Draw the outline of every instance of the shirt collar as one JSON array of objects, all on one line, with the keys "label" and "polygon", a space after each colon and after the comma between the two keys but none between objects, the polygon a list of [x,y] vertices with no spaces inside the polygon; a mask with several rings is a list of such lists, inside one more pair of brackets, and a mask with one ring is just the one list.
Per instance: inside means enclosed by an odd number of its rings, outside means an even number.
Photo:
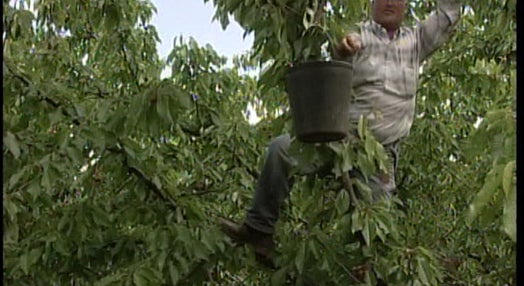
[{"label": "shirt collar", "polygon": [[[381,25],[377,23],[373,20],[370,20],[370,27],[372,31],[372,32],[381,37],[383,37],[389,39],[389,37],[386,29]],[[403,31],[404,32],[402,28],[399,28],[394,36],[393,40],[394,39],[398,38],[398,37],[403,35]]]}]

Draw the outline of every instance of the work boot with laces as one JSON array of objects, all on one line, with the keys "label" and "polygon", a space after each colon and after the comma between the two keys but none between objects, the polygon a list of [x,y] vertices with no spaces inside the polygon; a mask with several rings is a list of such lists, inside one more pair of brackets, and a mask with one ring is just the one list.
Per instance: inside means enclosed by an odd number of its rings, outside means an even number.
[{"label": "work boot with laces", "polygon": [[219,223],[222,231],[238,246],[248,244],[254,247],[255,255],[257,261],[267,267],[274,269],[276,268],[272,257],[275,247],[275,245],[271,234],[261,232],[251,227],[244,223],[240,225],[228,219],[220,218]]}]

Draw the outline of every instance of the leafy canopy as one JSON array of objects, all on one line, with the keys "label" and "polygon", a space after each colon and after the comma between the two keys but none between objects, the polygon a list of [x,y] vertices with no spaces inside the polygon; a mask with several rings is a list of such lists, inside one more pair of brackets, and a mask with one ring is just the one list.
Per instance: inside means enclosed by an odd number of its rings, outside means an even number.
[{"label": "leafy canopy", "polygon": [[[159,37],[150,21],[156,10],[149,1],[100,1],[43,0],[35,1],[3,2],[3,81],[4,103],[3,151],[4,281],[6,285],[226,285],[280,285],[289,284],[338,285],[357,284],[355,274],[363,273],[363,283],[372,284],[377,277],[396,285],[498,285],[515,283],[516,197],[515,176],[515,101],[516,1],[469,1],[454,37],[424,65],[417,100],[417,117],[410,136],[402,145],[398,198],[374,204],[354,204],[350,194],[333,178],[298,177],[276,234],[279,241],[278,270],[274,272],[258,268],[251,251],[232,247],[215,225],[216,216],[231,216],[239,220],[250,203],[267,140],[290,130],[286,95],[279,80],[295,49],[281,40],[310,24],[312,1],[243,1],[233,0],[215,1],[218,19],[226,26],[228,13],[256,38],[251,54],[237,57],[232,67],[209,46],[200,46],[192,39],[176,38],[167,63],[160,60],[156,48]],[[374,162],[369,150],[381,151],[371,139],[358,142],[368,152],[356,152],[356,157],[343,157],[350,145],[337,145],[328,150],[337,157],[334,176],[364,162]],[[348,23],[366,14],[367,1],[330,1],[334,18],[348,16]],[[436,4],[432,1],[412,1],[411,21],[424,17]],[[245,117],[248,104],[263,118],[257,125],[250,125]],[[243,71],[263,66],[265,73],[253,78]],[[285,19],[283,12],[290,7],[300,12],[293,18]],[[173,71],[171,78],[161,79],[161,72],[168,65]],[[372,264],[375,272],[359,271]]]}]

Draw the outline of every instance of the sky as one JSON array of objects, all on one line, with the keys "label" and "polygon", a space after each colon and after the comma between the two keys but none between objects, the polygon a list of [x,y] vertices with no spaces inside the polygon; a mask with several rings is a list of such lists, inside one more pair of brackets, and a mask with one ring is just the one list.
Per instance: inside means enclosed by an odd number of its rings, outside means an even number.
[{"label": "sky", "polygon": [[[232,18],[226,30],[223,30],[219,22],[212,20],[215,10],[211,0],[205,4],[203,0],[149,0],[157,7],[157,12],[153,16],[152,23],[156,28],[161,41],[157,48],[159,53],[162,58],[166,58],[172,49],[174,37],[182,35],[185,38],[193,37],[201,46],[208,44],[212,46],[219,55],[224,56],[231,59],[233,55],[237,55],[242,53],[250,48],[253,42],[252,35],[248,35],[243,39],[243,30]],[[10,0],[11,6],[18,2],[18,0]],[[34,2],[30,1],[31,9]]]},{"label": "sky", "polygon": [[174,37],[182,36],[185,38],[193,37],[201,47],[209,43],[219,55],[224,56],[231,59],[233,55],[237,55],[242,53],[251,47],[253,40],[250,34],[244,40],[243,36],[244,30],[232,19],[225,32],[218,21],[212,20],[214,13],[214,7],[211,0],[205,4],[203,0],[150,0],[157,7],[157,13],[153,16],[152,23],[156,28],[160,38],[161,42],[158,47],[158,51],[161,57],[165,59],[172,49]]},{"label": "sky", "polygon": [[[156,27],[161,42],[156,47],[161,58],[166,59],[173,47],[173,38],[181,36],[186,38],[193,37],[201,47],[209,43],[220,56],[224,56],[231,60],[234,55],[239,55],[251,48],[253,41],[252,35],[247,35],[244,39],[244,31],[232,18],[225,31],[219,22],[212,19],[215,11],[212,0],[206,3],[202,0],[151,0],[157,11],[153,16],[151,23]],[[162,77],[168,77],[171,73],[171,69],[167,67],[162,73]],[[18,0],[10,0],[11,5],[15,4]]]},{"label": "sky", "polygon": [[[158,45],[157,49],[161,58],[166,59],[172,49],[174,37],[182,36],[185,38],[193,37],[201,47],[209,43],[219,55],[224,56],[231,60],[232,56],[240,54],[250,49],[253,42],[252,34],[243,38],[244,31],[232,18],[225,31],[222,29],[221,25],[218,21],[212,20],[215,10],[211,0],[205,4],[203,0],[151,0],[157,9],[157,13],[153,16],[152,23],[156,28],[161,41]],[[249,108],[251,110],[248,117],[248,121],[253,124],[259,121],[259,117]],[[171,69],[167,66],[162,73],[162,77],[168,77],[171,73]]]}]

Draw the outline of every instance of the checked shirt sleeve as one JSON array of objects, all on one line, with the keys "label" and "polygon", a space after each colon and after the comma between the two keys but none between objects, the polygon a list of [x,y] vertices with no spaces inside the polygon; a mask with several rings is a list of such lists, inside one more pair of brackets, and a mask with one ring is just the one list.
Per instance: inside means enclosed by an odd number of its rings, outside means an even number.
[{"label": "checked shirt sleeve", "polygon": [[422,61],[429,57],[433,52],[444,44],[450,38],[453,33],[454,27],[459,20],[460,19],[461,5],[460,1],[454,0],[438,0],[437,9],[431,13],[429,17],[421,23],[419,24],[417,28],[420,46],[419,45],[420,53],[420,61]]}]

